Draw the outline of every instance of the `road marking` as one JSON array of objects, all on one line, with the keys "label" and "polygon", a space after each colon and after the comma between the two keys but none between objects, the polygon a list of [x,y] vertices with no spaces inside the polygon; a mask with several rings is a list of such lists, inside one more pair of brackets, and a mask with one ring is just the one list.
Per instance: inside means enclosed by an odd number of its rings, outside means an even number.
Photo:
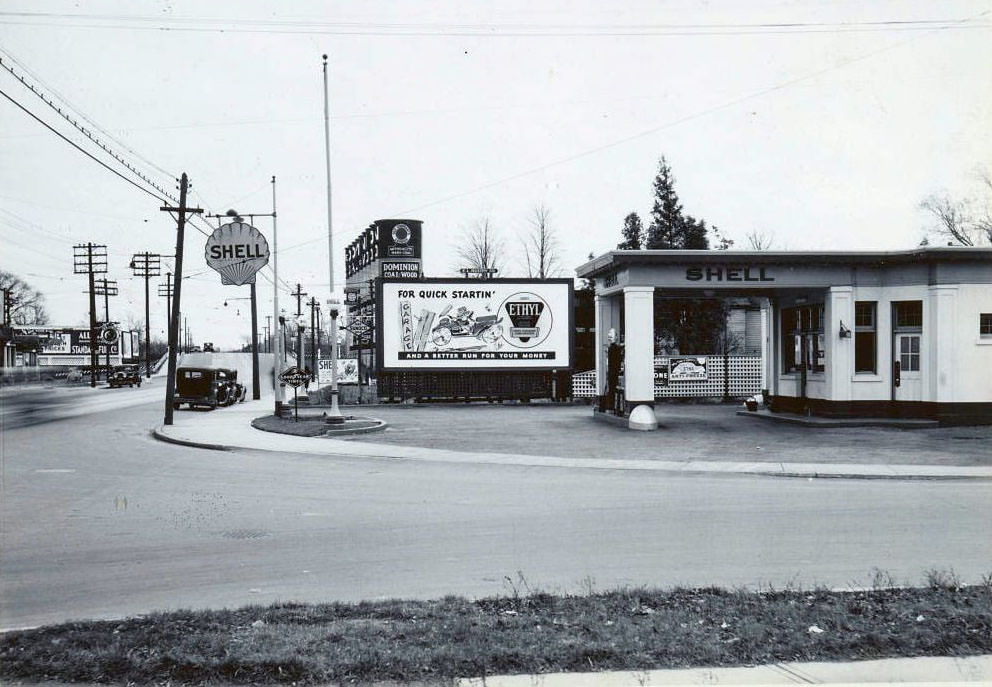
[{"label": "road marking", "polygon": [[47,469],[35,469],[34,472],[42,474],[53,474],[70,473],[74,473],[77,471],[74,469],[64,469],[51,468]]}]

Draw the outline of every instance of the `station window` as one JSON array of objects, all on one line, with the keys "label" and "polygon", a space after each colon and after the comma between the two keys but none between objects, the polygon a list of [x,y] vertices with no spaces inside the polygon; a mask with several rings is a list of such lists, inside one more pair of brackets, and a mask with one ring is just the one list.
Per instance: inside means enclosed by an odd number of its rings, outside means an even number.
[{"label": "station window", "polygon": [[783,372],[794,373],[802,370],[804,366],[807,371],[821,374],[825,369],[824,310],[822,303],[782,309],[782,342]]},{"label": "station window", "polygon": [[918,331],[922,329],[922,301],[904,301],[893,303],[895,327],[896,330],[907,331]]},{"label": "station window", "polygon": [[900,344],[900,362],[901,370],[905,372],[916,372],[920,370],[920,336],[911,335],[899,338]]},{"label": "station window", "polygon": [[992,337],[992,313],[982,313],[980,315],[979,332],[981,337]]},{"label": "station window", "polygon": [[854,334],[855,352],[855,373],[877,373],[877,326],[876,322],[877,302],[859,301],[855,303],[855,330]]}]

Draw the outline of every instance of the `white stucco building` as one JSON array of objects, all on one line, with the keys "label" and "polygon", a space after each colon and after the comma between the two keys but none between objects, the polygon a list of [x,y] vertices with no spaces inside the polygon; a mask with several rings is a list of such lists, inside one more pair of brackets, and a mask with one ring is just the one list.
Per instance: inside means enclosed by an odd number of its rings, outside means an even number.
[{"label": "white stucco building", "polygon": [[611,251],[577,268],[578,276],[596,279],[597,387],[602,394],[606,384],[606,333],[612,328],[624,335],[624,404],[628,412],[641,405],[636,417],[649,427],[655,399],[654,305],[663,298],[748,298],[761,312],[762,387],[773,411],[808,413],[828,416],[933,418],[949,424],[992,423],[992,248],[941,247],[892,252]]}]

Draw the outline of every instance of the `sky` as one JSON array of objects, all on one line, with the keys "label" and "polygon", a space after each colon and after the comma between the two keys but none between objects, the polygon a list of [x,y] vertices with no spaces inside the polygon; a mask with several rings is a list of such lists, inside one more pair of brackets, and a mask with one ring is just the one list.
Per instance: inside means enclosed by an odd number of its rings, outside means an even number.
[{"label": "sky", "polygon": [[[467,228],[487,219],[504,241],[508,264],[500,276],[524,276],[519,246],[537,206],[548,208],[566,277],[588,258],[616,248],[625,215],[635,211],[649,224],[653,181],[662,154],[671,166],[683,207],[744,247],[749,231],[773,237],[773,248],[796,250],[898,250],[917,246],[928,223],[918,203],[933,192],[965,197],[976,189],[978,170],[992,166],[992,1],[912,1],[584,2],[571,1],[447,2],[89,1],[1,0],[0,59],[18,75],[0,69],[0,91],[141,187],[151,188],[77,131],[17,78],[22,76],[95,135],[148,179],[177,196],[177,178],[185,171],[193,183],[190,202],[210,213],[270,214],[276,176],[280,306],[295,312],[295,284],[323,302],[330,294],[321,54],[328,55],[335,291],[344,286],[344,248],[375,218],[414,218],[424,222],[424,270],[429,277],[456,275],[455,249]],[[176,228],[154,189],[148,194],[102,167],[10,101],[0,96],[0,265],[44,292],[53,324],[79,324],[87,318],[86,278],[72,274],[73,244],[104,243],[121,293],[110,303],[112,320],[142,321],[144,284],[127,269],[133,252],[174,253]],[[236,347],[250,333],[246,287],[224,286],[203,260],[203,245],[216,220],[200,219],[187,232],[182,305],[195,340]],[[152,279],[152,336],[165,337],[165,306]],[[271,268],[259,280],[260,329],[272,308]],[[254,223],[272,241],[272,219],[258,216]]]}]

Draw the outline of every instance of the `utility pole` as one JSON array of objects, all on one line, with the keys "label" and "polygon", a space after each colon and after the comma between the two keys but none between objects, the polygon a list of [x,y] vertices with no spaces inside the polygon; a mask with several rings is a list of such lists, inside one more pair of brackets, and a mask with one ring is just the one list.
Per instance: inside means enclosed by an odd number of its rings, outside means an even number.
[{"label": "utility pole", "polygon": [[151,276],[160,276],[161,258],[160,254],[146,252],[140,253],[135,253],[130,263],[134,276],[143,277],[145,281],[145,364],[146,379],[151,377],[150,358],[150,316],[149,293],[149,280]]},{"label": "utility pole", "polygon": [[[109,280],[104,277],[95,281],[95,295],[104,295],[105,305],[105,313],[104,326],[110,326],[109,309],[109,296],[117,296],[119,292],[116,280]],[[105,344],[105,366],[107,373],[107,378],[109,382],[111,344]]]},{"label": "utility pole", "polygon": [[192,214],[202,213],[202,209],[186,207],[186,202],[188,186],[188,178],[185,172],[181,175],[180,186],[180,198],[178,207],[162,206],[161,211],[178,213],[177,221],[176,256],[174,292],[174,302],[170,316],[169,341],[169,355],[168,374],[165,404],[165,425],[173,425],[173,404],[175,392],[175,382],[177,358],[176,357],[180,331],[179,312],[181,304],[182,270],[184,234],[187,213]]},{"label": "utility pole", "polygon": [[272,353],[272,343],[270,338],[271,326],[271,315],[266,315],[265,335],[266,349],[265,353]]},{"label": "utility pole", "polygon": [[317,357],[316,334],[315,315],[319,304],[315,297],[311,297],[308,303],[310,310],[310,351],[311,369],[316,377],[317,374]]},{"label": "utility pole", "polygon": [[74,274],[88,274],[89,306],[89,331],[90,367],[90,386],[95,388],[96,384],[98,361],[96,323],[96,307],[94,283],[94,274],[105,274],[107,270],[107,252],[106,245],[86,244],[74,245]]},{"label": "utility pole", "polygon": [[167,308],[167,322],[171,322],[171,316],[173,289],[171,279],[172,273],[167,271],[166,278],[167,276],[166,283],[158,285],[158,296],[166,298]]},{"label": "utility pole", "polygon": [[297,283],[295,292],[291,292],[291,295],[295,297],[297,301],[297,306],[295,326],[297,338],[297,366],[305,366],[303,358],[303,339],[302,334],[303,328],[300,324],[300,319],[302,316],[302,297],[308,295],[306,292],[302,292],[301,285]]}]

